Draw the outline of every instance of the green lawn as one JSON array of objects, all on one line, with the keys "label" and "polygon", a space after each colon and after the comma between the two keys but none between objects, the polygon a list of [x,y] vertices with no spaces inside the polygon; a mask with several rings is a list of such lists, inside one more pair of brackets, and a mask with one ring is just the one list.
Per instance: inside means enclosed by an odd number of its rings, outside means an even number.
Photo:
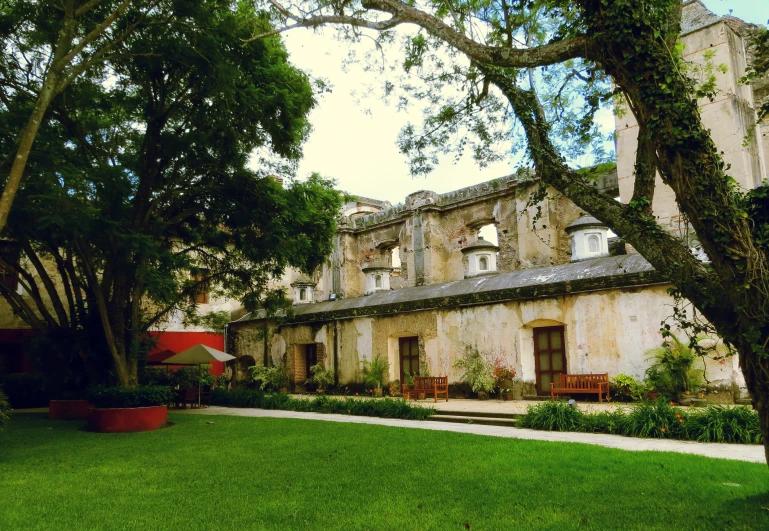
[{"label": "green lawn", "polygon": [[583,529],[746,530],[769,529],[769,469],[763,465],[674,454],[625,452],[595,446],[515,440],[442,432],[314,421],[220,416],[172,415],[174,426],[154,432],[131,434],[96,434],[78,430],[80,423],[48,421],[43,415],[17,414],[0,437],[0,530],[87,530],[133,529],[204,530],[212,529],[421,530]]}]

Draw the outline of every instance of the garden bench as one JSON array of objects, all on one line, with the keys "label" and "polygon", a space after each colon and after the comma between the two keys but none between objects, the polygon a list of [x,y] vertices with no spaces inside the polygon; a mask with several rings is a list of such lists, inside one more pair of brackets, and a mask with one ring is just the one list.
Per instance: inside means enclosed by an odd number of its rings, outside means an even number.
[{"label": "garden bench", "polygon": [[426,377],[414,376],[414,384],[403,384],[402,389],[404,397],[408,400],[412,395],[417,396],[421,393],[432,394],[436,403],[440,394],[444,394],[448,402],[448,376],[436,377]]},{"label": "garden bench", "polygon": [[550,382],[551,394],[551,400],[555,401],[555,395],[561,394],[598,393],[599,402],[602,402],[602,394],[606,395],[607,399],[610,398],[609,389],[609,380],[608,373],[602,374],[559,374],[559,383]]}]

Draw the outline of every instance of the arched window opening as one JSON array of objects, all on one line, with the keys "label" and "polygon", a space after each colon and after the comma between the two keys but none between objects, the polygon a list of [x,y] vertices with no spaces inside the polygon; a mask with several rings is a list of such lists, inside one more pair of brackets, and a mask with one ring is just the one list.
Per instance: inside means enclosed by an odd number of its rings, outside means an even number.
[{"label": "arched window opening", "polygon": [[494,245],[497,246],[499,245],[498,240],[498,234],[497,229],[495,224],[490,224],[482,227],[478,230],[478,237],[481,238]]},{"label": "arched window opening", "polygon": [[375,287],[378,288],[382,288],[382,276],[380,275],[376,275],[375,278]]},{"label": "arched window opening", "polygon": [[306,300],[306,290],[305,288],[301,288],[300,291],[299,296],[300,294],[300,300],[302,301]]},{"label": "arched window opening", "polygon": [[400,268],[401,266],[401,262],[400,258],[399,247],[395,246],[397,247],[392,248],[390,253],[391,255],[391,261],[390,265],[394,268]]},{"label": "arched window opening", "polygon": [[488,257],[484,256],[483,256],[479,258],[479,270],[482,271],[488,271],[489,267],[488,266]]}]

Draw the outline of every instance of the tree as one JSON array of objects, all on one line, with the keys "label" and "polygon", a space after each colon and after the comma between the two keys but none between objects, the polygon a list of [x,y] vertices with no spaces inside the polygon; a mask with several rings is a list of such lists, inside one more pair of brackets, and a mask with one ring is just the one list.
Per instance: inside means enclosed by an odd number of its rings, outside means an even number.
[{"label": "tree", "polygon": [[[509,105],[526,139],[528,154],[543,184],[554,187],[630,243],[713,325],[723,339],[736,348],[754,406],[760,417],[769,462],[769,242],[767,238],[767,185],[745,194],[737,188],[701,119],[696,96],[708,96],[708,88],[699,87],[687,76],[677,43],[681,28],[682,0],[488,0],[481,2],[428,2],[420,5],[394,0],[286,4],[269,0],[280,28],[267,32],[253,31],[253,39],[298,27],[314,28],[324,24],[341,25],[354,34],[366,28],[386,34],[398,25],[413,24],[421,30],[407,42],[406,68],[420,68],[434,47],[448,46],[448,57],[465,56],[466,62],[434,61],[439,70],[428,77],[436,83],[451,79],[467,88],[467,96],[460,105],[439,105],[428,132],[438,131],[440,124],[456,128],[461,116],[471,116],[495,86]],[[588,178],[568,166],[557,132],[570,131],[580,138],[590,135],[593,115],[601,102],[621,95],[640,125],[633,198],[625,205],[599,194]],[[687,244],[658,225],[650,210],[655,191],[655,173],[674,191],[680,212],[691,225],[711,262],[703,263],[694,256]],[[430,157],[424,154],[438,135],[407,133],[401,146],[417,158],[416,171],[429,170]],[[563,118],[577,103],[558,101],[559,89],[569,87],[585,108],[579,116]],[[561,79],[544,98],[537,91],[537,80],[560,68]],[[479,135],[480,147],[495,137]]]},{"label": "tree", "polygon": [[25,123],[19,125],[15,156],[8,158],[1,174],[8,172],[0,200],[0,233],[4,228],[37,134],[52,101],[77,79],[89,70],[99,67],[119,49],[119,45],[147,20],[147,15],[160,6],[161,0],[66,0],[60,3],[46,2],[30,2],[22,0],[7,2],[0,10],[0,39],[4,52],[0,65],[0,90],[4,96],[0,104],[8,111],[19,111],[10,106],[14,94],[23,93],[35,99],[24,109],[29,117]]},{"label": "tree", "polygon": [[[0,259],[1,266],[18,272],[25,296],[3,286],[0,291],[17,313],[70,357],[87,356],[89,365],[104,363],[121,386],[137,385],[139,360],[146,332],[174,312],[195,314],[197,295],[203,290],[243,299],[248,309],[276,302],[282,294],[269,289],[269,282],[289,265],[310,272],[329,255],[341,200],[332,183],[316,175],[284,189],[276,180],[246,168],[250,153],[260,146],[286,158],[297,158],[308,129],[307,116],[315,101],[309,78],[288,63],[286,52],[278,37],[242,45],[254,23],[267,28],[267,20],[251,8],[225,0],[186,1],[173,19],[162,9],[148,16],[148,23],[121,44],[122,52],[109,61],[109,75],[88,74],[51,102],[50,120],[41,127],[35,152],[6,230],[20,252],[20,260]],[[9,112],[0,114],[0,147],[8,153],[19,116]]]}]

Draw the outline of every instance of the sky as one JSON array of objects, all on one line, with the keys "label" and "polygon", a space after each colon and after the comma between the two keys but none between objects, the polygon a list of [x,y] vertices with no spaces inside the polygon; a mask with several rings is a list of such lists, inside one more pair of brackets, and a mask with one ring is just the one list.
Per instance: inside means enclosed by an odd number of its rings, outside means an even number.
[{"label": "sky", "polygon": [[[292,62],[310,75],[327,79],[333,86],[332,93],[323,95],[309,117],[314,129],[304,147],[304,154],[296,176],[301,179],[314,172],[336,180],[340,189],[352,194],[399,203],[409,194],[422,189],[444,193],[513,173],[520,162],[520,157],[480,169],[468,154],[456,164],[452,157],[443,158],[434,171],[426,177],[411,177],[406,156],[399,153],[396,142],[399,131],[408,121],[419,125],[421,117],[419,109],[413,108],[408,111],[398,111],[394,105],[387,105],[377,96],[382,92],[371,88],[382,84],[382,78],[355,65],[346,68],[342,65],[352,45],[360,55],[365,47],[372,48],[366,39],[353,45],[336,41],[332,30],[317,32],[301,29],[287,32],[284,37]],[[766,24],[769,19],[769,0],[703,0],[709,9],[719,15],[731,14],[749,22]],[[613,130],[613,116],[606,110],[598,113],[597,120],[605,132]]]}]

